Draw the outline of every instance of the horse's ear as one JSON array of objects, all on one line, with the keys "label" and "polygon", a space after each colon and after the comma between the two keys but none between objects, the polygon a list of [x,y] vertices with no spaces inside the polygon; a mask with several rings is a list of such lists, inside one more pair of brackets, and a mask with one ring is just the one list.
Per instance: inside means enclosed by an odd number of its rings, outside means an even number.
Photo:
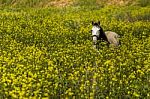
[{"label": "horse's ear", "polygon": [[94,22],[92,20],[92,25],[94,25]]},{"label": "horse's ear", "polygon": [[98,21],[98,25],[100,25],[100,21]]}]

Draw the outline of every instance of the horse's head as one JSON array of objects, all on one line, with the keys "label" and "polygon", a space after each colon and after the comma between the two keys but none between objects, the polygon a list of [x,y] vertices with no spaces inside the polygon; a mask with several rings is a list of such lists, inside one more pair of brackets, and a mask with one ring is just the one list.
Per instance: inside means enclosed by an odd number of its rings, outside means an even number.
[{"label": "horse's head", "polygon": [[93,41],[94,47],[96,47],[98,38],[99,38],[100,34],[101,27],[100,26],[100,21],[99,21],[96,23],[92,21],[92,26],[93,26],[91,31],[92,33]]}]

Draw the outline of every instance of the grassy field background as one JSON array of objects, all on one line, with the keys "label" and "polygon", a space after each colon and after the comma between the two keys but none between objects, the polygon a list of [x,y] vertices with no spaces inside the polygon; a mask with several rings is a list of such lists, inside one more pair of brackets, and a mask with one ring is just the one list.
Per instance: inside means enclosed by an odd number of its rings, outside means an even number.
[{"label": "grassy field background", "polygon": [[75,6],[87,6],[94,5],[105,6],[112,5],[119,6],[123,6],[127,5],[125,6],[133,5],[146,6],[150,5],[150,1],[148,0],[89,0],[91,1],[87,0],[81,0],[83,1],[79,0],[1,0],[0,2],[0,6],[4,6],[19,7],[49,7],[53,6],[58,7]]},{"label": "grassy field background", "polygon": [[[0,99],[13,98],[17,98],[21,99],[28,98],[35,99],[39,98],[46,99],[56,99],[60,98],[71,99],[119,99],[150,99],[150,41],[150,4],[149,0],[134,0],[136,1],[128,0],[81,0],[52,0],[1,0],[0,3],[0,73]],[[92,39],[90,31],[92,27],[91,22],[99,20],[105,32],[107,30],[117,32],[121,37],[121,46],[117,48],[107,48],[103,43],[99,51],[92,48]]]}]

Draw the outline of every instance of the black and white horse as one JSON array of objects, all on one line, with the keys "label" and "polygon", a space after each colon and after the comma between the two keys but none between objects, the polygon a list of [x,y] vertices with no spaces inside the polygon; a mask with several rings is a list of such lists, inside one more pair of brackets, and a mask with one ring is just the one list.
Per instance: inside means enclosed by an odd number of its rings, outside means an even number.
[{"label": "black and white horse", "polygon": [[96,23],[92,21],[92,25],[93,25],[91,32],[92,30],[93,44],[94,48],[98,49],[99,42],[101,41],[105,41],[107,44],[108,45],[119,46],[119,36],[117,33],[110,31],[106,31],[105,33],[100,25],[100,21],[99,21]]}]

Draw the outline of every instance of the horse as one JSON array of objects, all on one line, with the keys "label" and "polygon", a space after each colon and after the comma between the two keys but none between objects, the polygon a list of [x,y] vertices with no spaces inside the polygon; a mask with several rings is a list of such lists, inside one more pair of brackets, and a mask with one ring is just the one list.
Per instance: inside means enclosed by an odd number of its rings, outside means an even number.
[{"label": "horse", "polygon": [[94,48],[99,49],[99,45],[98,47],[99,43],[99,42],[103,41],[101,42],[106,42],[107,46],[111,45],[116,47],[120,45],[119,37],[120,37],[117,33],[110,31],[108,31],[104,32],[102,27],[100,25],[100,21],[96,22],[98,23],[92,21],[92,27],[93,25],[91,32],[92,32],[93,42],[93,46]]}]

